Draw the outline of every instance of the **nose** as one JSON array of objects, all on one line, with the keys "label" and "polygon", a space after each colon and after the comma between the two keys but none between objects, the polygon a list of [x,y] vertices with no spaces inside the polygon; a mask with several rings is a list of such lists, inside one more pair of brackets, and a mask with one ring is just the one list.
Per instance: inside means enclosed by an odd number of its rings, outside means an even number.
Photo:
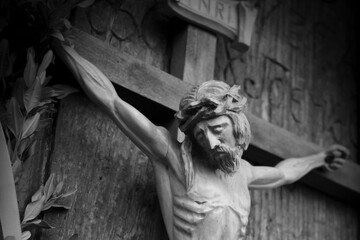
[{"label": "nose", "polygon": [[220,142],[218,138],[214,134],[209,131],[208,131],[206,135],[208,146],[210,149],[214,149],[215,147],[216,146],[220,144]]}]

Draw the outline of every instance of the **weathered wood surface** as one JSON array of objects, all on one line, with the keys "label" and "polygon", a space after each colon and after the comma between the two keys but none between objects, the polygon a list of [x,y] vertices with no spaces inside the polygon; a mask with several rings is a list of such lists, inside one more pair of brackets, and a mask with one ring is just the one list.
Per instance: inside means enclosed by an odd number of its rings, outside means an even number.
[{"label": "weathered wood surface", "polygon": [[198,85],[205,81],[213,79],[215,63],[216,43],[216,36],[206,31],[190,25],[185,25],[184,29],[179,29],[177,34],[173,38],[172,54],[170,72],[174,76],[193,85]]},{"label": "weathered wood surface", "polygon": [[[355,79],[356,50],[355,23],[356,8],[350,2],[334,1],[259,1],[259,14],[251,47],[245,55],[231,49],[229,42],[222,38],[218,38],[215,78],[225,80],[228,84],[240,84],[250,102],[249,112],[302,138],[302,143],[312,142],[321,147],[326,147],[333,143],[344,143],[352,152],[352,161],[357,160],[358,138],[358,118],[356,112],[358,108],[358,86]],[[274,190],[252,192],[253,203],[248,230],[248,239],[359,239],[359,213],[356,207],[351,207],[344,203],[324,195],[313,189],[298,183]],[[281,147],[288,148],[290,154],[306,153],[306,150],[315,151],[319,148],[313,145],[303,149],[297,142],[291,144],[291,138],[274,138],[274,132],[266,132],[270,137],[259,142],[261,147],[266,145],[275,152]],[[349,179],[349,175],[353,173],[353,183],[359,183],[359,173],[350,170],[358,165],[349,164],[349,170],[337,172],[332,178]],[[315,182],[317,186],[326,188],[330,183],[322,182],[325,178],[318,179],[316,174],[309,180],[310,173],[303,181]],[[254,135],[263,134],[265,122],[257,128],[253,128]],[[339,193],[335,183],[329,190]],[[353,198],[350,193],[347,198],[359,202],[358,198]],[[255,158],[259,151],[251,151],[256,155],[246,157]],[[340,191],[340,195],[348,194]],[[276,131],[280,136],[282,131]],[[261,164],[265,164],[265,158]]]},{"label": "weathered wood surface", "polygon": [[[174,76],[184,81],[193,85],[197,85],[210,79],[213,79],[215,63],[216,43],[216,37],[213,35],[202,29],[187,24],[173,37],[172,50],[172,55],[170,67],[170,73]],[[171,122],[169,129],[176,137],[179,142],[184,141],[184,135],[178,128],[178,124],[175,118]]]},{"label": "weathered wood surface", "polygon": [[143,153],[118,129],[116,125],[82,94],[74,94],[61,102],[57,125],[55,142],[50,171],[58,174],[65,179],[65,185],[68,190],[77,189],[74,203],[71,210],[67,211],[51,210],[45,214],[45,219],[57,228],[52,230],[43,232],[42,239],[67,240],[73,235],[77,235],[79,239],[167,239],[161,216],[155,189],[151,163]]},{"label": "weathered wood surface", "polygon": [[[73,209],[67,212],[50,212],[45,214],[45,218],[59,229],[44,232],[41,239],[64,239],[78,233],[78,239],[166,239],[165,232],[161,219],[152,178],[151,168],[147,160],[115,127],[106,117],[85,98],[80,95],[76,95],[64,100],[61,105],[58,119],[54,153],[50,170],[64,175],[69,186],[79,184]],[[191,86],[159,70],[169,70],[167,51],[149,47],[138,27],[147,11],[145,6],[153,6],[154,1],[99,1],[92,10],[81,10],[75,19],[76,25],[105,42],[99,41],[81,33],[76,43],[77,49],[84,56],[97,65],[113,82],[171,109],[176,111],[179,98]],[[358,214],[353,207],[348,206],[301,184],[295,184],[275,190],[252,192],[253,203],[247,239],[355,239],[359,237],[358,228]],[[305,127],[298,130],[289,127],[284,119],[289,115],[300,118],[304,104],[297,100],[303,93],[297,90],[292,90],[292,112],[280,111],[289,105],[288,96],[284,97],[286,90],[279,88],[284,85],[276,76],[289,76],[285,65],[270,66],[277,63],[271,56],[260,62],[250,55],[239,55],[224,47],[227,43],[219,42],[218,49],[217,67],[226,66],[225,71],[218,70],[217,75],[227,75],[226,81],[232,84],[233,77],[230,71],[258,73],[276,79],[270,88],[267,84],[264,92],[274,91],[264,97],[259,92],[265,85],[259,85],[257,81],[248,78],[245,91],[248,95],[267,100],[263,106],[250,105],[250,111],[266,119],[258,119],[262,124],[271,117],[271,122],[306,138]],[[282,50],[283,39],[276,42],[268,29],[258,28],[253,51],[263,57],[261,50],[266,48],[277,56]],[[260,1],[264,5],[258,25],[265,26],[269,18],[275,21],[274,13],[276,8],[283,9],[276,15],[287,16],[282,7],[287,1]],[[328,112],[319,118],[324,121],[329,117],[332,98],[320,99],[320,103],[325,104]],[[163,33],[147,35],[147,42],[158,43],[165,39]],[[295,148],[283,148],[290,154],[296,151],[303,152],[307,149],[300,140]],[[225,52],[229,55],[230,64],[219,62],[219,56]],[[302,51],[292,51],[293,64],[300,60],[295,55]],[[322,133],[316,133],[315,126],[310,135],[323,139]],[[276,130],[273,136],[264,134],[262,141],[276,138]],[[272,108],[270,115],[264,111],[268,109],[270,98],[271,104],[280,108]],[[284,26],[278,24],[279,36],[285,32]],[[110,18],[108,26],[97,20]],[[246,69],[244,65],[247,56],[253,61],[247,61]],[[127,27],[132,24],[137,24],[137,28]],[[105,8],[105,13],[97,10]],[[157,44],[161,46],[166,48],[166,44]],[[332,125],[339,122],[331,120]],[[284,143],[289,135],[285,134]],[[163,40],[156,40],[158,35]],[[292,4],[300,1],[289,1]],[[304,75],[300,80],[305,82]],[[285,125],[278,124],[275,119]],[[332,176],[324,178],[332,180]],[[236,81],[242,81],[240,76]],[[93,18],[91,23],[86,22]],[[317,143],[323,146],[328,144]],[[124,20],[116,22],[120,18]],[[128,34],[135,29],[134,33]],[[139,61],[134,58],[148,62]]]},{"label": "weathered wood surface", "polygon": [[[65,178],[65,184],[68,189],[77,188],[73,206],[70,211],[61,211],[51,210],[45,213],[44,218],[57,228],[42,232],[41,239],[52,240],[62,239],[67,240],[72,236],[76,239],[92,239],[96,240],[121,239],[167,239],[166,232],[161,215],[155,188],[151,163],[147,158],[113,123],[103,112],[92,104],[89,99],[81,94],[77,94],[66,99],[61,102],[57,123],[55,145],[51,161],[50,171],[57,173]],[[129,54],[143,62],[135,62],[132,66],[134,77],[129,72],[118,68],[112,68],[113,74],[118,73],[121,78],[135,79],[139,77],[135,69],[142,68],[144,62],[155,67],[148,73],[141,72],[140,79],[147,80],[147,85],[139,85],[135,88],[141,93],[141,89],[148,88],[158,92],[157,86],[152,85],[152,78],[160,69],[168,70],[169,54],[167,46],[166,23],[161,17],[156,15],[157,1],[97,1],[90,9],[78,9],[74,17],[73,24],[97,38],[105,45]],[[135,103],[143,107],[151,115],[165,115],[142,101]],[[97,60],[105,60],[108,56],[97,51]]]},{"label": "weathered wood surface", "polygon": [[359,88],[355,78],[357,62],[355,16],[356,12],[352,3],[337,1],[314,1],[310,3],[306,1],[294,0],[290,1],[259,1],[259,14],[253,38],[252,46],[246,54],[242,54],[232,49],[226,39],[220,38],[218,42],[215,77],[223,80],[230,84],[240,84],[250,102],[249,112],[270,122],[322,147],[326,147],[334,143],[341,143],[350,149],[352,153],[352,161],[356,161],[357,157],[359,128],[357,113],[359,96],[357,92]]},{"label": "weathered wood surface", "polygon": [[[31,197],[40,187],[42,183],[46,182],[48,175],[49,175],[46,169],[49,163],[49,159],[53,148],[54,131],[55,125],[50,123],[49,125],[37,132],[36,133],[36,137],[37,141],[36,146],[36,150],[32,158],[27,160],[28,161],[23,162],[19,179],[16,184],[16,188],[19,207],[20,213],[22,218],[26,205],[31,201]],[[42,115],[42,119],[54,119],[54,114],[46,113]]]},{"label": "weathered wood surface", "polygon": [[[193,85],[180,80],[149,65],[133,58],[127,54],[118,52],[109,49],[107,45],[83,32],[78,30],[73,32],[76,37],[76,50],[83,56],[92,62],[104,72],[105,72],[113,83],[118,84],[147,98],[175,111],[178,109],[178,103],[181,98]],[[254,116],[250,113],[247,114],[253,130],[254,136],[252,140],[253,145],[263,150],[259,156],[257,151],[247,153],[251,156],[257,156],[257,161],[265,165],[272,165],[283,158],[303,156],[314,153],[322,149],[317,146],[300,138],[292,133],[271,124],[264,120]],[[351,162],[347,162],[345,167],[336,173],[321,174],[326,179],[325,183],[321,182],[310,183],[318,188],[341,198],[346,198],[355,196],[344,192],[332,191],[332,183],[338,184],[343,188],[348,188],[359,196],[360,190],[359,184],[360,184],[359,178],[360,166]],[[275,159],[275,162],[269,163],[269,159]],[[322,173],[310,173],[315,176]],[[151,78],[151,83],[147,81]],[[353,201],[353,199],[348,200]]]}]

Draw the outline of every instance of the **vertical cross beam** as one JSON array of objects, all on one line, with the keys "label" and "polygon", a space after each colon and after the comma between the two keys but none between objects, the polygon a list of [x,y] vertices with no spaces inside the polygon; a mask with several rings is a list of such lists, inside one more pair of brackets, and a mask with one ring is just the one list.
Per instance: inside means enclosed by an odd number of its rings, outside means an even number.
[{"label": "vertical cross beam", "polygon": [[[170,73],[176,77],[194,85],[198,85],[205,81],[213,79],[215,62],[216,44],[216,36],[206,31],[191,25],[188,25],[184,30],[179,32],[174,38],[170,70]],[[184,138],[183,133],[178,130],[178,126],[176,121],[173,121],[170,125],[169,130],[174,134],[176,134],[177,138],[180,143]]]}]

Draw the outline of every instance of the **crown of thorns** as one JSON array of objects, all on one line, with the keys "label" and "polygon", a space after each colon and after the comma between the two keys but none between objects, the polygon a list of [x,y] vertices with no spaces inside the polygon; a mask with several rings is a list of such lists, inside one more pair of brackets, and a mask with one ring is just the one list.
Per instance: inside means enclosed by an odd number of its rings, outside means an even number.
[{"label": "crown of thorns", "polygon": [[247,99],[240,94],[240,86],[236,85],[231,87],[225,83],[220,81],[210,80],[194,88],[184,96],[180,102],[179,111],[174,115],[178,120],[180,130],[187,134],[198,122],[219,116],[228,114],[229,112],[238,113],[245,111],[247,106]]}]

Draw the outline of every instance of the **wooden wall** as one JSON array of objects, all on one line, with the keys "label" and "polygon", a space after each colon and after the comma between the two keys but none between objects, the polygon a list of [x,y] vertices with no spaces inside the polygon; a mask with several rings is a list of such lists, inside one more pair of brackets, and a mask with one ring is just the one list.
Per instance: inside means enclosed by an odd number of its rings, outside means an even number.
[{"label": "wooden wall", "polygon": [[[284,1],[259,1],[259,13],[250,49],[247,53],[241,54],[230,47],[229,41],[223,38],[218,38],[216,66],[215,77],[231,84],[240,84],[250,103],[248,111],[305,139],[326,148],[333,143],[341,143],[352,150],[352,161],[356,161],[358,154],[358,96],[359,85],[356,78],[358,60],[355,23],[356,11],[349,1],[302,1],[298,0]],[[247,239],[358,239],[359,215],[355,208],[327,196],[299,183],[296,183],[279,189],[266,191],[252,191],[252,210]]]},{"label": "wooden wall", "polygon": [[[161,215],[155,188],[151,163],[143,153],[117,128],[113,122],[82,93],[71,95],[61,102],[57,118],[54,148],[51,160],[50,172],[54,172],[66,178],[65,182],[69,189],[78,188],[73,208],[69,211],[51,211],[45,214],[45,218],[57,228],[49,231],[43,231],[41,239],[52,240],[68,240],[72,235],[76,239],[92,239],[96,240],[121,239],[168,239]],[[169,50],[167,22],[156,14],[157,5],[156,1],[97,1],[90,9],[78,9],[73,17],[73,24],[78,28],[93,35],[110,45],[167,72],[169,63]],[[137,107],[150,114],[157,107],[140,102]],[[135,104],[132,100],[132,95],[127,92],[119,92],[120,96]]]},{"label": "wooden wall", "polygon": [[[358,86],[355,80],[354,65],[355,61],[354,8],[340,1],[260,0],[258,17],[250,51],[243,55],[230,48],[227,39],[218,36],[215,77],[231,84],[236,83],[241,85],[250,102],[249,111],[308,140],[325,147],[334,142],[341,142],[352,149],[353,156],[357,156],[356,150],[358,142],[357,93]],[[53,240],[84,239],[167,239],[156,196],[151,164],[146,158],[82,92],[68,97],[61,102],[54,126],[43,143],[44,158],[49,155],[47,173],[54,172],[65,178],[68,189],[78,188],[73,207],[68,211],[49,211],[43,217],[57,228],[43,231],[40,238]],[[251,191],[253,200],[247,239],[337,239],[358,239],[359,215],[355,208],[303,185],[297,183],[279,189],[266,191]],[[75,26],[93,35],[114,47],[165,71],[169,71],[172,33],[176,30],[167,17],[158,14],[158,1],[154,0],[98,0],[90,9],[77,9],[72,20]],[[149,118],[156,118],[151,114],[167,116],[164,125],[172,116],[151,105],[145,105],[142,110],[146,111]],[[132,101],[132,95],[119,89],[120,93],[126,95],[127,100]],[[39,163],[39,169],[45,164]]]}]

